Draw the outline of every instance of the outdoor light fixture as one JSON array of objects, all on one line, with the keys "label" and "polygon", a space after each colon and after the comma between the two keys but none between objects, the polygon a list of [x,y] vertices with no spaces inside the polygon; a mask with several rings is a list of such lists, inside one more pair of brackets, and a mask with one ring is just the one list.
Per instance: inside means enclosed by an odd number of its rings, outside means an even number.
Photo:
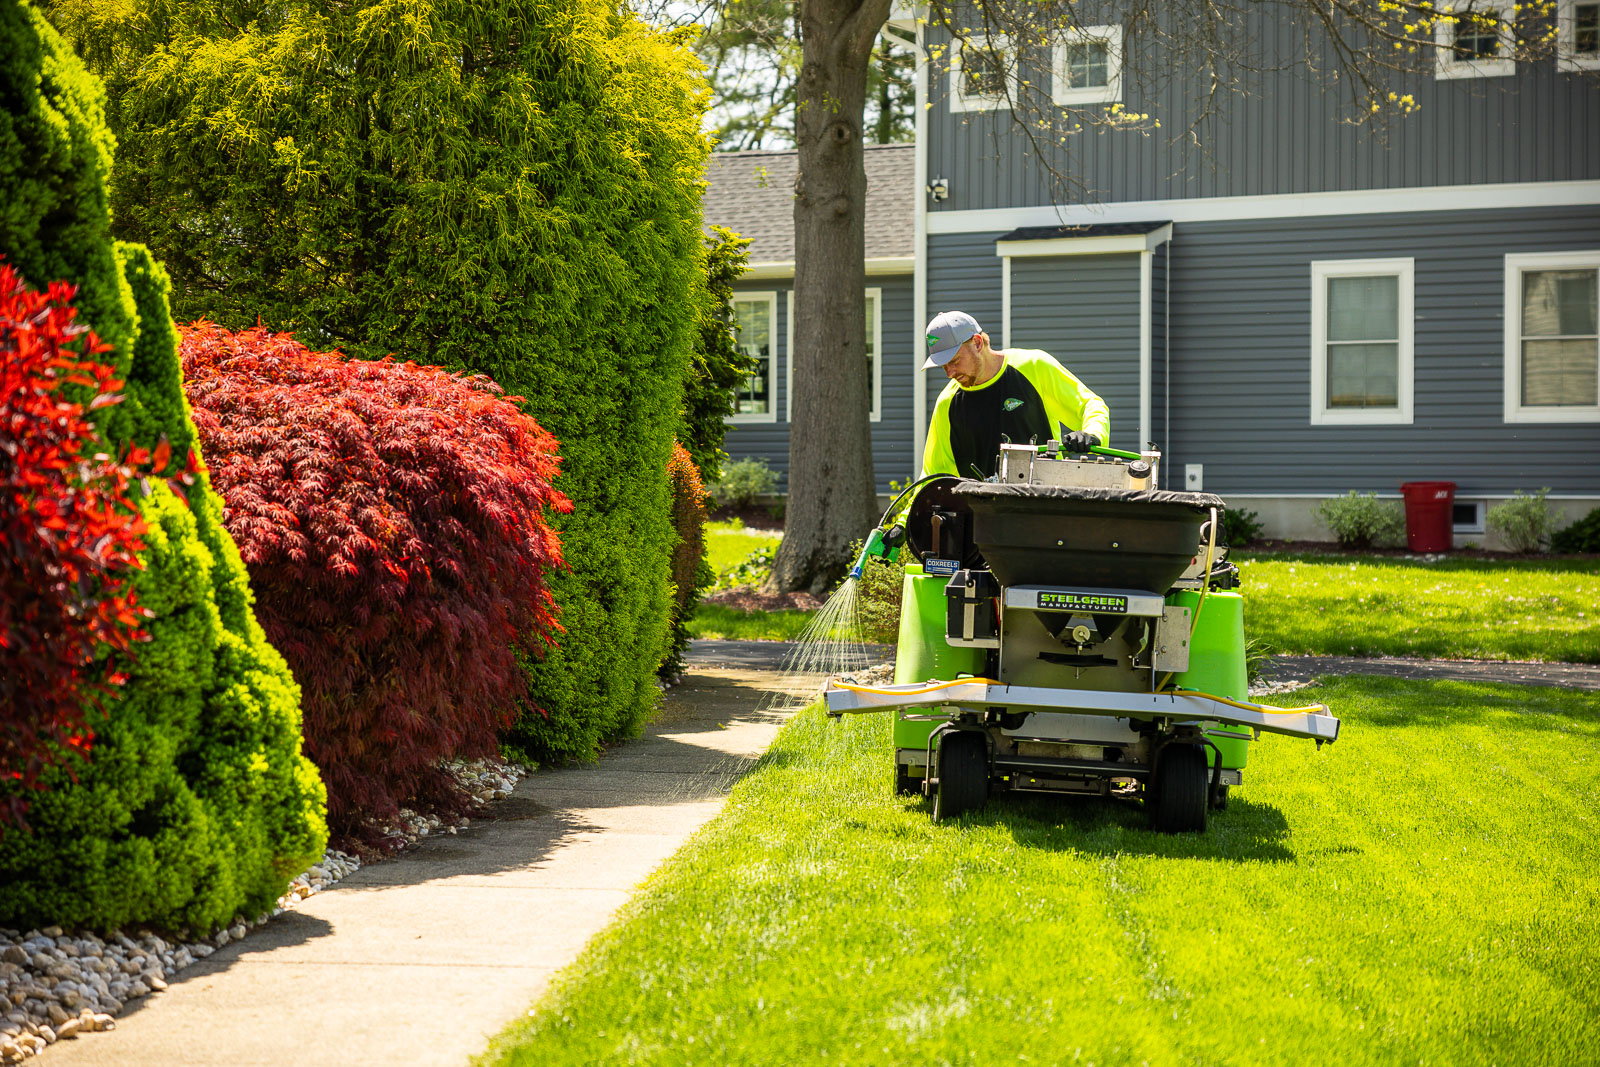
[{"label": "outdoor light fixture", "polygon": [[927,191],[934,202],[941,202],[947,199],[949,195],[949,183],[947,179],[941,177],[933,179],[927,187]]}]

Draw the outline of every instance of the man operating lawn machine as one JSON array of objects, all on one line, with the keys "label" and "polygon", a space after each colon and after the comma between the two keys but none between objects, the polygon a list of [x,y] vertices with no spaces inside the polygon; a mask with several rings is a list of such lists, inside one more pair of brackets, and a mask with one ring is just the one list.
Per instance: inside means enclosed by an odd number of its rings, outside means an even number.
[{"label": "man operating lawn machine", "polygon": [[[893,711],[897,790],[931,796],[936,820],[982,806],[991,792],[1074,793],[1143,798],[1152,828],[1167,832],[1204,831],[1209,810],[1225,808],[1230,788],[1242,784],[1248,743],[1263,731],[1325,742],[1336,740],[1340,722],[1322,705],[1284,710],[1247,701],[1243,599],[1218,534],[1224,502],[1215,495],[1158,490],[1159,452],[1124,453],[1103,447],[1106,408],[1099,404],[1098,433],[1064,425],[1051,440],[1014,443],[999,432],[993,462],[974,463],[976,479],[929,473],[907,490],[912,502],[902,514],[896,501],[862,555],[894,556],[903,545],[916,558],[905,578],[894,683],[882,688],[834,682],[824,692],[829,714]],[[929,325],[930,347],[952,344],[971,351],[970,316],[951,333],[934,335],[946,312]]]}]

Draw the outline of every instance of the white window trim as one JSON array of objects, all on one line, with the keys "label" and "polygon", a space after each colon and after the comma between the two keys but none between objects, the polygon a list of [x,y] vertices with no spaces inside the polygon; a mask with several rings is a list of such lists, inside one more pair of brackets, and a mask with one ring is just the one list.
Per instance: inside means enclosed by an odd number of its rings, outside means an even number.
[{"label": "white window trim", "polygon": [[[1450,79],[1513,76],[1517,71],[1514,58],[1515,42],[1512,36],[1510,19],[1501,18],[1500,46],[1503,58],[1490,60],[1462,61],[1456,59],[1453,47],[1458,23],[1452,19],[1441,19],[1434,24],[1436,51],[1435,79]],[[1499,9],[1504,14],[1505,7],[1511,6],[1513,0],[1505,0],[1505,6]]]},{"label": "white window trim", "polygon": [[[1310,425],[1409,425],[1413,423],[1414,362],[1414,260],[1410,258],[1312,261],[1311,266],[1312,311],[1311,318],[1311,386]],[[1363,409],[1329,408],[1327,402],[1327,282],[1329,278],[1370,276],[1393,275],[1398,277],[1397,407],[1392,409]]]},{"label": "white window trim", "polygon": [[[1051,71],[1053,103],[1060,106],[1119,102],[1122,97],[1123,31],[1120,25],[1070,28],[1052,47]],[[1103,86],[1073,88],[1067,85],[1067,46],[1095,40],[1104,40],[1107,44],[1107,83]]]},{"label": "white window trim", "polygon": [[[869,287],[864,290],[864,295],[874,299],[874,319],[871,326],[872,330],[873,350],[877,355],[873,369],[871,405],[869,422],[880,423],[882,416],[882,377],[885,356],[882,347],[882,327],[883,305],[882,288]],[[785,420],[792,422],[793,374],[793,360],[789,359],[787,364]],[[786,351],[793,352],[794,306],[794,292],[791,288],[788,292],[788,310]]]},{"label": "white window trim", "polygon": [[1475,510],[1473,519],[1467,523],[1457,523],[1452,521],[1453,535],[1460,536],[1482,535],[1486,533],[1485,523],[1487,506],[1486,501],[1480,500],[1463,501],[1458,499],[1454,501],[1453,507],[1471,507]]},{"label": "white window trim", "polygon": [[747,302],[754,303],[764,301],[768,304],[771,342],[773,349],[768,361],[768,389],[772,400],[767,413],[734,413],[726,420],[730,424],[768,424],[777,422],[777,410],[776,397],[778,381],[778,364],[781,354],[777,349],[777,291],[736,291],[731,299],[733,303]]},{"label": "white window trim", "polygon": [[1557,70],[1571,72],[1589,70],[1600,70],[1600,55],[1592,56],[1578,56],[1575,52],[1575,36],[1576,30],[1575,13],[1576,0],[1559,0],[1557,15]]},{"label": "white window trim", "polygon": [[1600,269],[1600,249],[1580,252],[1507,254],[1505,258],[1504,291],[1504,423],[1600,423],[1600,405],[1563,407],[1553,406],[1523,407],[1521,400],[1522,369],[1521,364],[1521,276],[1524,271],[1558,269],[1575,267]]},{"label": "white window trim", "polygon": [[962,54],[968,44],[978,45],[980,41],[984,49],[999,52],[1006,57],[1008,74],[1014,70],[1017,58],[1009,37],[999,34],[967,40],[953,40],[949,67],[950,83],[949,105],[952,112],[971,112],[1010,109],[1011,105],[1006,94],[967,94],[964,90],[964,80],[962,76]]}]

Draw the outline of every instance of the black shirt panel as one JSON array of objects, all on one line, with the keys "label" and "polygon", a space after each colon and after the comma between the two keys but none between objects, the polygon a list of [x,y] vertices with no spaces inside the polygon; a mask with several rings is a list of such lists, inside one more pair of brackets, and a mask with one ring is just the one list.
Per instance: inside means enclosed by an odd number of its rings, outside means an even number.
[{"label": "black shirt panel", "polygon": [[974,390],[958,390],[950,402],[949,412],[951,448],[960,477],[989,478],[995,473],[1002,438],[1016,444],[1024,444],[1034,440],[1041,444],[1057,436],[1049,424],[1043,399],[1033,384],[1016,367],[1008,365],[1000,376],[986,387]]}]

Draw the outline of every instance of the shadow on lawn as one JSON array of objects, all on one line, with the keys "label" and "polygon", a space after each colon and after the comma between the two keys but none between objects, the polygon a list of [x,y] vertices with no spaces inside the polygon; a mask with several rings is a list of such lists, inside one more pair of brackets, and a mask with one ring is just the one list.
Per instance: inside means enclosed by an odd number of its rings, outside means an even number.
[{"label": "shadow on lawn", "polygon": [[1164,834],[1149,830],[1146,813],[1140,802],[1096,797],[1033,797],[1003,796],[993,798],[983,810],[967,817],[974,824],[990,824],[1008,830],[1019,846],[1045,851],[1069,851],[1110,856],[1141,855],[1236,862],[1288,863],[1297,858],[1286,842],[1290,827],[1280,810],[1268,805],[1232,797],[1226,811],[1211,812],[1206,833]]}]

